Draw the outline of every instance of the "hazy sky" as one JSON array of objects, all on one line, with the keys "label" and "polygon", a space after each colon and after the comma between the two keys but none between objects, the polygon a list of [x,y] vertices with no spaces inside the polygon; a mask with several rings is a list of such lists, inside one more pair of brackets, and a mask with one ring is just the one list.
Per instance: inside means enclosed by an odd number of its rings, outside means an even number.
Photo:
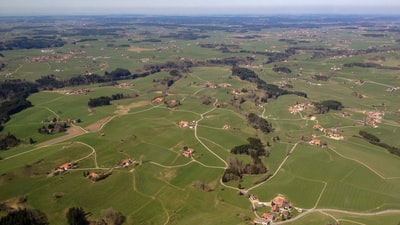
[{"label": "hazy sky", "polygon": [[65,15],[76,14],[81,15],[104,14],[176,14],[180,15],[201,14],[294,14],[310,13],[314,14],[319,13],[342,14],[395,14],[400,15],[400,0],[0,0],[0,16],[4,15]]}]

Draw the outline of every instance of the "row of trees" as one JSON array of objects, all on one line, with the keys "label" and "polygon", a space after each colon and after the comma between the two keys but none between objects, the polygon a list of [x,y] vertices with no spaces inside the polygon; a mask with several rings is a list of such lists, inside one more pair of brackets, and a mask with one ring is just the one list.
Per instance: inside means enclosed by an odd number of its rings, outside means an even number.
[{"label": "row of trees", "polygon": [[365,131],[360,130],[359,132],[359,136],[360,135],[370,143],[374,145],[379,146],[386,149],[389,153],[399,156],[400,156],[400,148],[393,146],[390,145],[386,143],[381,142],[381,141],[379,138],[372,134]]},{"label": "row of trees", "polygon": [[273,131],[272,125],[265,119],[253,113],[249,113],[247,117],[249,123],[254,129],[258,129],[262,131],[263,133],[267,134]]},{"label": "row of trees", "polygon": [[8,50],[23,49],[29,49],[44,48],[61,47],[65,44],[63,40],[59,38],[55,38],[54,36],[39,36],[35,37],[35,36],[31,38],[25,37],[19,37],[2,42],[0,42],[0,51]]},{"label": "row of trees", "polygon": [[[65,214],[68,225],[87,225],[91,224],[100,225],[121,225],[126,222],[126,217],[122,213],[115,210],[111,208],[107,209],[101,211],[101,219],[93,221],[89,220],[89,218],[92,214],[90,212],[86,212],[82,207],[70,207]],[[30,208],[25,208],[9,212],[6,216],[0,218],[0,225],[48,225],[49,223],[46,214],[38,210]]]},{"label": "row of trees", "polygon": [[91,107],[97,107],[106,105],[110,105],[112,100],[118,100],[126,98],[136,97],[138,96],[137,94],[129,95],[125,95],[121,93],[119,93],[111,95],[111,97],[107,96],[102,96],[95,98],[90,98],[88,102],[88,106]]}]

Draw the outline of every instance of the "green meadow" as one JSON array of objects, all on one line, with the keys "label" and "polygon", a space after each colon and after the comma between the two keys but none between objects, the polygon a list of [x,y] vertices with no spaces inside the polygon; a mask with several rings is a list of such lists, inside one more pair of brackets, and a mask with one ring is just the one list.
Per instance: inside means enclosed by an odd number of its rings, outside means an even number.
[{"label": "green meadow", "polygon": [[[229,31],[217,30],[205,30],[206,38],[190,40],[175,39],[161,36],[191,30],[186,27],[163,26],[147,27],[139,23],[116,36],[98,35],[96,40],[74,44],[70,41],[86,36],[73,36],[65,46],[53,49],[59,54],[74,52],[79,56],[63,61],[30,62],[29,59],[47,55],[37,49],[3,51],[8,64],[1,73],[10,72],[14,78],[33,81],[45,75],[54,74],[60,81],[89,71],[100,75],[123,67],[134,73],[142,71],[144,66],[159,63],[204,60],[238,57],[255,59],[239,66],[249,68],[268,84],[292,84],[285,90],[306,92],[307,98],[292,94],[268,98],[266,102],[256,101],[265,96],[265,91],[257,89],[257,84],[240,79],[232,74],[232,65],[202,65],[186,68],[172,86],[163,85],[158,81],[171,78],[168,68],[142,78],[119,81],[133,84],[126,88],[94,84],[41,91],[27,97],[33,106],[11,116],[2,133],[12,133],[21,140],[20,146],[0,152],[0,203],[24,196],[28,199],[24,204],[46,213],[50,224],[66,225],[65,213],[70,207],[79,206],[92,213],[90,219],[100,219],[102,209],[113,208],[126,216],[126,224],[249,224],[255,218],[269,211],[270,207],[251,208],[251,202],[241,192],[255,195],[263,202],[270,202],[276,195],[283,195],[295,208],[293,218],[279,224],[390,224],[397,225],[400,220],[400,158],[383,148],[371,144],[359,136],[360,129],[380,138],[381,142],[399,148],[400,124],[400,90],[389,92],[386,88],[400,86],[400,78],[396,70],[378,68],[344,67],[347,62],[376,62],[376,57],[385,59],[378,63],[387,66],[398,67],[398,52],[373,52],[351,56],[313,58],[316,48],[366,50],[372,45],[389,45],[395,48],[399,44],[390,42],[394,34],[378,38],[364,37],[365,27],[353,31],[333,26],[302,30],[291,28],[275,28],[244,31],[231,26]],[[245,175],[239,180],[222,183],[221,179],[231,157],[235,157],[246,163],[251,163],[251,157],[244,155],[234,155],[229,152],[235,146],[246,144],[249,137],[260,138],[269,154],[260,158],[271,176],[266,181],[256,184],[264,175]],[[38,129],[44,125],[42,121],[53,118],[80,119],[80,123],[72,124],[64,134],[39,134]],[[290,114],[289,107],[299,103],[310,104],[327,100],[337,100],[345,106],[340,112],[332,109],[323,114],[316,114],[314,106],[309,106],[301,112]],[[137,97],[111,101],[111,105],[88,108],[88,99],[120,93]],[[247,120],[248,113],[255,113],[272,124],[273,132],[266,134],[251,126]],[[283,53],[288,47],[299,47],[295,55],[267,64],[269,57],[265,52]],[[375,128],[360,124],[366,119],[368,111],[381,112],[385,115]],[[94,182],[84,177],[85,172],[112,172],[106,179]],[[328,131],[333,130],[343,136],[343,140],[333,140],[313,127],[317,123]],[[179,100],[181,105],[170,108],[163,102],[153,103],[152,98],[164,96],[166,101]],[[54,169],[65,163],[76,163],[76,167],[52,176]],[[323,148],[308,143],[313,135],[328,145]],[[91,89],[87,94],[65,94],[69,90],[78,90],[83,88]],[[119,165],[123,159],[133,159],[136,163],[125,168]],[[290,74],[273,72],[276,66],[292,69]],[[186,147],[195,149],[191,157],[185,157],[182,153]],[[191,127],[179,127],[179,121],[192,122]],[[315,75],[327,76],[327,81],[315,80]],[[139,42],[150,38],[160,39],[160,42]],[[220,45],[229,43],[228,52],[223,52]],[[203,184],[208,190],[195,187],[199,183]],[[209,48],[202,47],[201,44],[217,45]],[[287,39],[298,41],[295,45]],[[218,86],[225,83],[230,85],[226,87]],[[332,70],[333,65],[341,70]]]}]

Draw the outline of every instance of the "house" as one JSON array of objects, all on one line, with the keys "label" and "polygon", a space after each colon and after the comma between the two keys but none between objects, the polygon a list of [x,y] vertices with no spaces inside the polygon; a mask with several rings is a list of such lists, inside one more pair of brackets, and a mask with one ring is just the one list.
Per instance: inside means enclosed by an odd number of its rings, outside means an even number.
[{"label": "house", "polygon": [[189,126],[189,122],[187,121],[181,121],[177,124],[181,127],[188,127]]},{"label": "house", "polygon": [[194,151],[194,149],[192,148],[187,148],[187,149],[182,152],[184,153],[182,153],[184,157],[189,158],[191,157]]},{"label": "house", "polygon": [[100,175],[94,172],[92,172],[88,174],[87,177],[88,179],[92,179],[95,180],[99,178],[100,176]]},{"label": "house", "polygon": [[287,211],[293,207],[286,201],[286,199],[282,196],[279,195],[276,197],[271,201],[272,209],[271,211],[274,212],[278,212]]},{"label": "house", "polygon": [[312,139],[309,143],[309,144],[314,145],[321,146],[321,140],[317,139]]},{"label": "house", "polygon": [[153,99],[152,98],[152,103],[161,103],[165,100],[164,99],[163,97],[157,97]]},{"label": "house", "polygon": [[324,129],[320,124],[315,124],[313,127],[314,130],[320,130],[318,131],[324,132],[325,131],[325,127]]},{"label": "house", "polygon": [[62,165],[57,168],[58,169],[65,171],[72,168],[72,164],[70,163],[66,163]]},{"label": "house", "polygon": [[230,128],[230,125],[226,124],[224,124],[223,129],[226,130]]},{"label": "house", "polygon": [[120,164],[120,166],[124,167],[124,168],[129,166],[130,165],[131,165],[135,162],[133,160],[129,158],[130,159],[124,159]]},{"label": "house", "polygon": [[266,220],[271,221],[271,222],[275,220],[275,215],[274,215],[271,213],[263,213],[262,218]]}]

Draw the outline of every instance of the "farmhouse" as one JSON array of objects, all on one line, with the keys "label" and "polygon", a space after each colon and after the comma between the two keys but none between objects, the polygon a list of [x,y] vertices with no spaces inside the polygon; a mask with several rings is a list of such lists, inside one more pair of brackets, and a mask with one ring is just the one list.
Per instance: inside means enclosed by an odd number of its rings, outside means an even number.
[{"label": "farmhouse", "polygon": [[194,152],[194,149],[192,148],[187,148],[182,152],[184,153],[182,153],[184,157],[189,158],[191,157]]},{"label": "farmhouse", "polygon": [[315,124],[313,127],[314,130],[320,130],[318,131],[324,132],[325,131],[325,127],[324,129],[320,124]]},{"label": "farmhouse", "polygon": [[181,121],[177,124],[181,127],[184,128],[188,127],[192,129],[195,127],[196,123],[195,121],[190,122],[186,121]]},{"label": "farmhouse", "polygon": [[88,174],[87,177],[89,179],[95,180],[99,178],[100,176],[100,175],[94,172],[92,172]]},{"label": "farmhouse", "polygon": [[327,132],[326,135],[328,137],[335,140],[342,140],[345,138],[340,134],[332,132]]},{"label": "farmhouse", "polygon": [[230,129],[230,125],[228,124],[224,124],[223,129],[225,130]]},{"label": "farmhouse", "polygon": [[189,122],[187,121],[181,121],[177,124],[181,127],[188,127],[189,126]]},{"label": "farmhouse", "polygon": [[309,144],[319,146],[321,146],[321,140],[317,139],[312,139],[309,143]]},{"label": "farmhouse", "polygon": [[135,163],[135,161],[129,158],[128,159],[124,159],[122,162],[121,161],[119,165],[123,167],[124,168],[129,166]]},{"label": "farmhouse", "polygon": [[72,164],[70,163],[66,163],[64,164],[59,166],[57,169],[59,169],[63,171],[67,171],[67,170],[72,168]]},{"label": "farmhouse", "polygon": [[278,195],[278,196],[274,198],[271,202],[272,208],[272,212],[280,212],[284,210],[288,210],[293,207],[286,201],[286,199],[282,196]]},{"label": "farmhouse", "polygon": [[228,83],[223,83],[219,84],[219,86],[224,88],[229,87],[233,86],[232,85]]},{"label": "farmhouse", "polygon": [[218,86],[213,83],[208,81],[203,85],[208,88],[214,88],[212,89],[218,88],[216,87]]},{"label": "farmhouse", "polygon": [[161,103],[165,100],[164,99],[163,97],[156,97],[152,99],[151,102],[154,103]]}]

